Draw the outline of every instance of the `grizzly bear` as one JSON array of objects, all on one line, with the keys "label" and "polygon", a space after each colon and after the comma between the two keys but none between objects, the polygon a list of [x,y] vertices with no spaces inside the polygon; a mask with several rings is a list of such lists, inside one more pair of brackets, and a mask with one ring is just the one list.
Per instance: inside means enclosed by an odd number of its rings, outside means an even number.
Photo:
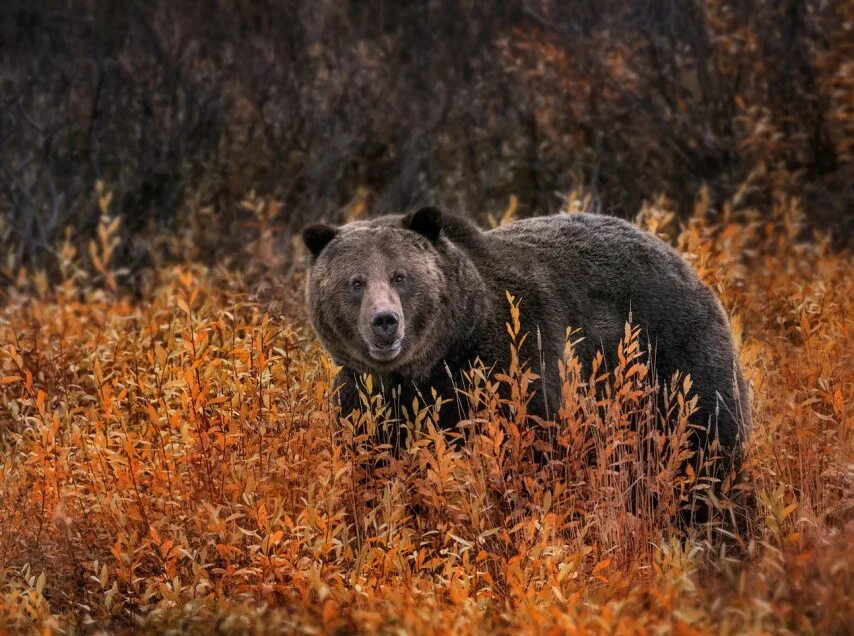
[{"label": "grizzly bear", "polygon": [[580,328],[584,339],[575,348],[587,371],[597,350],[612,364],[628,317],[642,328],[642,338],[657,377],[666,381],[677,371],[691,376],[698,401],[696,445],[715,437],[729,458],[736,456],[750,425],[748,390],[740,370],[727,317],[714,294],[671,246],[623,220],[598,214],[562,214],[519,220],[485,232],[467,219],[427,206],[407,215],[389,215],[336,227],[321,223],[304,228],[303,238],[312,260],[307,282],[307,304],[310,321],[324,347],[341,368],[337,381],[342,415],[359,408],[358,381],[363,374],[371,374],[374,389],[408,407],[415,398],[432,403],[432,388],[447,402],[440,409],[440,425],[452,428],[461,417],[455,392],[461,373],[477,360],[496,371],[508,367],[510,350],[506,325],[510,320],[507,292],[521,300],[522,331],[530,333],[519,355],[538,372],[544,360],[545,377],[529,405],[529,413],[545,418],[561,397],[558,362],[563,357],[567,327]]}]

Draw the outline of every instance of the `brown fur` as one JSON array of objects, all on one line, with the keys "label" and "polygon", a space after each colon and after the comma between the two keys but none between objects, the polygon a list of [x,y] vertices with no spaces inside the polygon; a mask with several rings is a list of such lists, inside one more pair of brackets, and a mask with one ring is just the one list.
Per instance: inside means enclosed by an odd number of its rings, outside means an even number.
[{"label": "brown fur", "polygon": [[[539,333],[547,369],[542,386],[529,407],[534,414],[546,417],[544,392],[554,406],[560,394],[556,365],[563,352],[566,327],[581,328],[584,338],[577,350],[587,368],[597,349],[613,364],[616,347],[630,313],[641,328],[659,378],[669,378],[676,370],[691,374],[699,399],[699,422],[733,454],[737,453],[749,428],[748,390],[739,370],[728,321],[716,297],[675,250],[660,240],[617,218],[590,214],[560,215],[523,220],[484,232],[467,220],[428,207],[408,216],[393,215],[333,228],[324,224],[307,228],[303,236],[314,257],[307,288],[309,316],[321,341],[342,369],[338,381],[343,412],[359,407],[356,376],[372,373],[375,385],[389,397],[393,389],[403,405],[411,404],[413,397],[430,396],[431,387],[450,402],[441,411],[442,424],[453,425],[460,415],[455,406],[454,380],[477,359],[500,370],[508,365],[509,350],[505,324],[509,320],[506,290],[522,300],[523,332]],[[405,333],[398,357],[381,362],[370,355],[364,324],[373,307],[365,308],[364,298],[400,307]],[[367,286],[362,298],[355,298],[346,285],[353,276],[364,276]],[[539,369],[536,338],[530,337],[520,353]],[[405,271],[407,283],[396,287],[389,282],[396,271]],[[697,443],[705,443],[708,435],[700,434]]]}]

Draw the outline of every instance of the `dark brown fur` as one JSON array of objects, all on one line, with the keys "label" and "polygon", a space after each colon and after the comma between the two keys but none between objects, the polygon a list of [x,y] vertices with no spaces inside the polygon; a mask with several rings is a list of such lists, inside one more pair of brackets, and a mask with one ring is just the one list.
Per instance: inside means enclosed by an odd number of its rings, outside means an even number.
[{"label": "dark brown fur", "polygon": [[[356,377],[368,373],[388,398],[394,388],[401,404],[410,405],[413,397],[430,397],[432,387],[449,402],[441,411],[442,425],[453,426],[458,418],[453,381],[477,359],[500,370],[509,363],[509,345],[505,324],[510,320],[506,290],[521,300],[523,331],[531,333],[521,352],[539,372],[536,333],[539,329],[547,371],[543,385],[531,403],[530,412],[545,417],[544,389],[553,408],[560,395],[557,362],[562,357],[567,326],[581,328],[584,339],[576,349],[588,369],[596,350],[603,350],[611,361],[630,312],[653,356],[657,377],[668,380],[676,370],[692,375],[700,409],[696,419],[733,455],[739,450],[750,424],[748,390],[739,368],[728,321],[716,297],[673,248],[621,219],[593,214],[559,215],[522,220],[485,232],[461,217],[426,208],[407,216],[392,215],[333,228],[322,224],[305,229],[304,237],[314,256],[308,283],[308,312],[320,340],[342,369],[338,379],[343,413],[359,407]],[[354,298],[346,284],[355,276],[365,277],[367,288],[382,287],[379,298],[397,295],[406,326],[399,357],[385,362],[372,359],[365,341],[363,299]],[[396,287],[387,282],[396,271],[406,271],[406,286]]]}]

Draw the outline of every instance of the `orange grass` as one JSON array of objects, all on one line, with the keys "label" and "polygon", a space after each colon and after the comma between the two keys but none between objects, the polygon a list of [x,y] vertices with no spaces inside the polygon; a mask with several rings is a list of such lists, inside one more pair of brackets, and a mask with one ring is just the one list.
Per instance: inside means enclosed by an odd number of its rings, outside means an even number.
[{"label": "orange grass", "polygon": [[[215,624],[223,631],[478,633],[491,632],[645,632],[845,631],[852,625],[852,418],[854,387],[851,256],[831,252],[824,237],[801,240],[797,201],[784,201],[762,222],[749,210],[725,209],[713,225],[701,196],[694,219],[677,229],[664,201],[643,209],[637,222],[676,243],[719,294],[733,317],[743,366],[754,391],[754,429],[747,447],[744,482],[726,485],[710,522],[686,533],[668,525],[678,508],[709,489],[701,476],[679,474],[692,404],[689,378],[664,379],[679,422],[667,436],[659,434],[637,327],[627,323],[618,369],[585,379],[571,352],[576,333],[568,333],[562,403],[555,406],[555,423],[530,421],[524,407],[538,371],[518,363],[498,377],[474,369],[464,388],[475,407],[460,426],[461,445],[433,428],[430,405],[373,405],[363,423],[339,419],[329,400],[334,371],[298,311],[273,313],[244,291],[239,276],[194,265],[159,267],[141,301],[122,296],[110,264],[117,226],[106,219],[88,255],[77,255],[69,242],[56,248],[63,280],[50,285],[43,275],[20,272],[0,311],[0,630],[58,631],[208,629]],[[406,410],[411,442],[396,456],[364,433]],[[503,382],[512,386],[511,418],[504,417],[496,387]],[[298,295],[300,272],[276,284],[284,295]],[[526,337],[513,317],[507,347]],[[510,299],[524,313],[524,299]]]}]

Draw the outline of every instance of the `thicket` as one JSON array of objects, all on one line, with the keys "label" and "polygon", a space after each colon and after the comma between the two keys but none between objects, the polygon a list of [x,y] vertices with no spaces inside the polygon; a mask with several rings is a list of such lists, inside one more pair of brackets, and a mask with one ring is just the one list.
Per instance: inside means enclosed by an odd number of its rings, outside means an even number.
[{"label": "thicket", "polygon": [[683,217],[690,213],[694,194],[705,183],[714,206],[738,194],[745,203],[767,211],[777,194],[798,195],[809,223],[834,228],[843,243],[852,236],[852,67],[854,10],[849,2],[790,0],[612,0],[472,2],[462,0],[337,2],[249,0],[11,2],[0,14],[0,236],[7,247],[6,277],[15,266],[58,268],[53,247],[70,224],[82,246],[94,235],[100,214],[93,191],[99,179],[116,195],[115,210],[122,218],[117,259],[133,273],[151,265],[152,253],[165,248],[150,239],[161,232],[194,233],[192,244],[208,262],[238,258],[252,230],[240,202],[252,193],[280,204],[271,214],[285,231],[320,216],[337,221],[353,207],[398,211],[423,202],[443,204],[482,217],[514,203],[522,215],[556,210],[561,194],[580,187],[591,194],[591,207],[631,217],[643,201],[665,193]]},{"label": "thicket", "polygon": [[[693,397],[687,379],[668,380],[680,423],[667,436],[644,424],[655,412],[637,331],[628,325],[616,368],[584,378],[569,341],[562,365],[562,400],[553,424],[525,417],[526,394],[537,386],[531,369],[517,359],[501,377],[473,375],[468,390],[473,407],[458,428],[468,441],[459,446],[432,426],[430,404],[412,405],[411,445],[395,457],[361,430],[390,423],[382,404],[373,402],[362,423],[339,418],[330,398],[335,370],[297,313],[273,311],[245,293],[240,274],[191,262],[158,268],[142,300],[122,294],[111,265],[120,228],[106,213],[90,250],[78,252],[69,238],[56,246],[62,274],[53,286],[43,274],[18,278],[0,315],[0,631],[179,630],[249,632],[543,633],[550,629],[613,633],[845,633],[852,620],[854,358],[852,258],[829,249],[827,236],[803,243],[798,201],[781,198],[764,220],[753,210],[731,205],[714,214],[702,197],[690,222],[680,226],[672,209],[646,205],[637,222],[674,242],[718,291],[731,316],[746,377],[753,387],[753,430],[747,443],[743,482],[725,485],[710,521],[685,532],[668,524],[675,510],[709,491],[695,475],[679,473]],[[289,297],[298,298],[299,272],[276,283]],[[256,228],[254,252],[268,253],[271,233]],[[510,384],[510,409],[498,408],[498,383]],[[524,337],[514,316],[509,326],[508,348]],[[109,213],[110,197],[100,195],[101,212]]]}]

